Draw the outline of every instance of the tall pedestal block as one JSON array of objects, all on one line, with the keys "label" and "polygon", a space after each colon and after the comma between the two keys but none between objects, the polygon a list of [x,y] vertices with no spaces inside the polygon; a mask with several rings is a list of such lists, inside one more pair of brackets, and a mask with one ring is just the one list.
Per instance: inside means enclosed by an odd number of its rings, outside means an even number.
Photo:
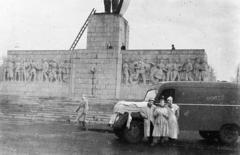
[{"label": "tall pedestal block", "polygon": [[129,27],[128,23],[123,17],[119,15],[109,14],[94,14],[90,22],[88,27],[87,42],[87,49],[96,50],[102,50],[106,49],[111,48],[115,50],[120,50],[123,46],[127,49],[128,49],[129,41]]}]

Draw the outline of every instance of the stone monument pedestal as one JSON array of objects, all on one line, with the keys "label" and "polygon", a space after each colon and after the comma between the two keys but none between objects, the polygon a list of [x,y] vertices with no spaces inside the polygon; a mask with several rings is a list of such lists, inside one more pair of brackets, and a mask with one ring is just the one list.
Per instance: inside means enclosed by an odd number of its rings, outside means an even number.
[{"label": "stone monument pedestal", "polygon": [[87,38],[87,49],[94,49],[94,50],[98,49],[105,50],[108,48],[116,50],[120,50],[123,45],[127,50],[129,43],[129,26],[127,20],[122,17],[122,16],[114,14],[110,14],[100,13],[102,14],[97,14],[93,15],[88,27]]},{"label": "stone monument pedestal", "polygon": [[[66,50],[55,50],[53,51],[49,50],[43,51],[39,50],[19,51],[8,51],[8,59],[4,63],[3,72],[5,77],[10,76],[0,86],[0,93],[17,94],[26,94],[32,96],[56,96],[60,97],[64,96],[80,96],[84,94],[98,101],[102,100],[104,104],[109,103],[117,99],[135,99],[139,100],[143,99],[145,94],[148,89],[162,81],[172,81],[176,80],[180,81],[189,80],[191,76],[193,80],[199,81],[199,75],[193,69],[186,79],[186,69],[182,69],[188,64],[189,68],[194,68],[193,65],[208,69],[207,62],[207,56],[204,49],[164,49],[145,50],[147,49],[131,50],[128,49],[129,41],[129,26],[127,20],[120,15],[114,14],[98,13],[93,15],[89,22],[87,34],[87,48],[72,51]],[[175,78],[167,79],[167,73],[163,72],[161,77],[157,76],[160,71],[155,69],[162,65],[169,66],[175,66]],[[26,77],[30,77],[28,81],[19,80],[20,74],[26,74]],[[47,70],[43,72],[43,64]],[[25,64],[25,71],[21,69]],[[33,66],[37,65],[40,69]],[[19,68],[16,72],[15,68]]]},{"label": "stone monument pedestal", "polygon": [[122,48],[127,49],[129,41],[129,28],[128,23],[121,15],[111,14],[102,13],[100,14],[94,14],[92,17],[88,27],[87,38],[87,49],[85,50],[77,51],[72,57],[72,75],[71,92],[74,96],[78,96],[82,94],[86,94],[93,97],[100,99],[115,99],[119,97],[120,93],[121,77],[122,59],[122,55],[120,52]]}]

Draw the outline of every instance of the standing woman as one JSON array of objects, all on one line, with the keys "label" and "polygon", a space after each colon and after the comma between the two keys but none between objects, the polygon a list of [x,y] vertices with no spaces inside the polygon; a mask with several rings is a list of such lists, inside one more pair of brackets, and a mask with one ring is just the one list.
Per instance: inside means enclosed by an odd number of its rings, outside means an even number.
[{"label": "standing woman", "polygon": [[167,105],[169,113],[169,117],[168,121],[169,127],[169,138],[175,140],[178,138],[179,131],[178,120],[180,112],[179,111],[179,106],[177,104],[173,104],[173,99],[171,96],[167,98],[167,103],[168,101]]},{"label": "standing woman", "polygon": [[157,144],[160,139],[162,143],[166,141],[169,134],[168,120],[169,114],[167,107],[166,107],[164,102],[164,98],[163,96],[160,100],[160,103],[155,103],[156,105],[156,107],[154,111],[153,110],[154,122],[153,139],[153,141],[151,145],[153,146]]}]

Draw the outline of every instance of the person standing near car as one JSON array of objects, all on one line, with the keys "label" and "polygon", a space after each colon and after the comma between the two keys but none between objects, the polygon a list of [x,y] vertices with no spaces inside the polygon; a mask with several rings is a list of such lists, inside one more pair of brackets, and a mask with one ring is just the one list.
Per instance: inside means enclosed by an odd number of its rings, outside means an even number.
[{"label": "person standing near car", "polygon": [[147,118],[144,119],[144,137],[143,141],[147,142],[147,141],[151,140],[149,139],[151,135],[151,128],[153,128],[153,123],[154,119],[153,116],[153,112],[156,107],[154,104],[154,99],[152,98],[153,99],[149,99],[147,106]]},{"label": "person standing near car", "polygon": [[159,140],[163,143],[167,141],[167,138],[169,134],[169,130],[168,123],[169,113],[167,107],[165,106],[164,97],[161,97],[160,102],[161,103],[155,103],[156,107],[153,112],[154,120],[153,138],[153,142],[152,142],[151,146],[153,146],[157,144]]},{"label": "person standing near car", "polygon": [[[76,110],[77,114],[78,112],[75,122],[80,123],[81,123],[83,128],[86,129],[87,129],[86,126],[86,116],[88,112],[89,108],[88,104],[88,100],[86,96],[83,94],[82,96],[82,100],[79,105],[77,109]],[[77,101],[79,102],[78,98]]]},{"label": "person standing near car", "polygon": [[176,140],[178,137],[179,131],[178,120],[180,112],[179,107],[177,104],[173,104],[173,99],[170,95],[167,99],[167,106],[169,113],[169,117],[168,121],[169,127],[169,138],[173,140]]}]

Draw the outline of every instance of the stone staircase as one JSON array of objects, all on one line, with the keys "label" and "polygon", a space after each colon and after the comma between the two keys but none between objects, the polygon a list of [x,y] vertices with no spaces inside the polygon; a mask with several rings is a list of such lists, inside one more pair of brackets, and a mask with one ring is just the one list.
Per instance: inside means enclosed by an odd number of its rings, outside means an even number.
[{"label": "stone staircase", "polygon": [[[49,97],[34,97],[28,96],[6,95],[0,95],[0,120],[10,120],[10,119],[38,121],[52,121],[65,122],[69,122],[73,121],[76,117],[76,113],[75,111],[78,105],[79,104],[69,98]],[[116,101],[112,100],[105,100],[89,99],[89,113],[87,116],[87,121],[91,124],[107,124],[112,113],[113,106]]]}]

